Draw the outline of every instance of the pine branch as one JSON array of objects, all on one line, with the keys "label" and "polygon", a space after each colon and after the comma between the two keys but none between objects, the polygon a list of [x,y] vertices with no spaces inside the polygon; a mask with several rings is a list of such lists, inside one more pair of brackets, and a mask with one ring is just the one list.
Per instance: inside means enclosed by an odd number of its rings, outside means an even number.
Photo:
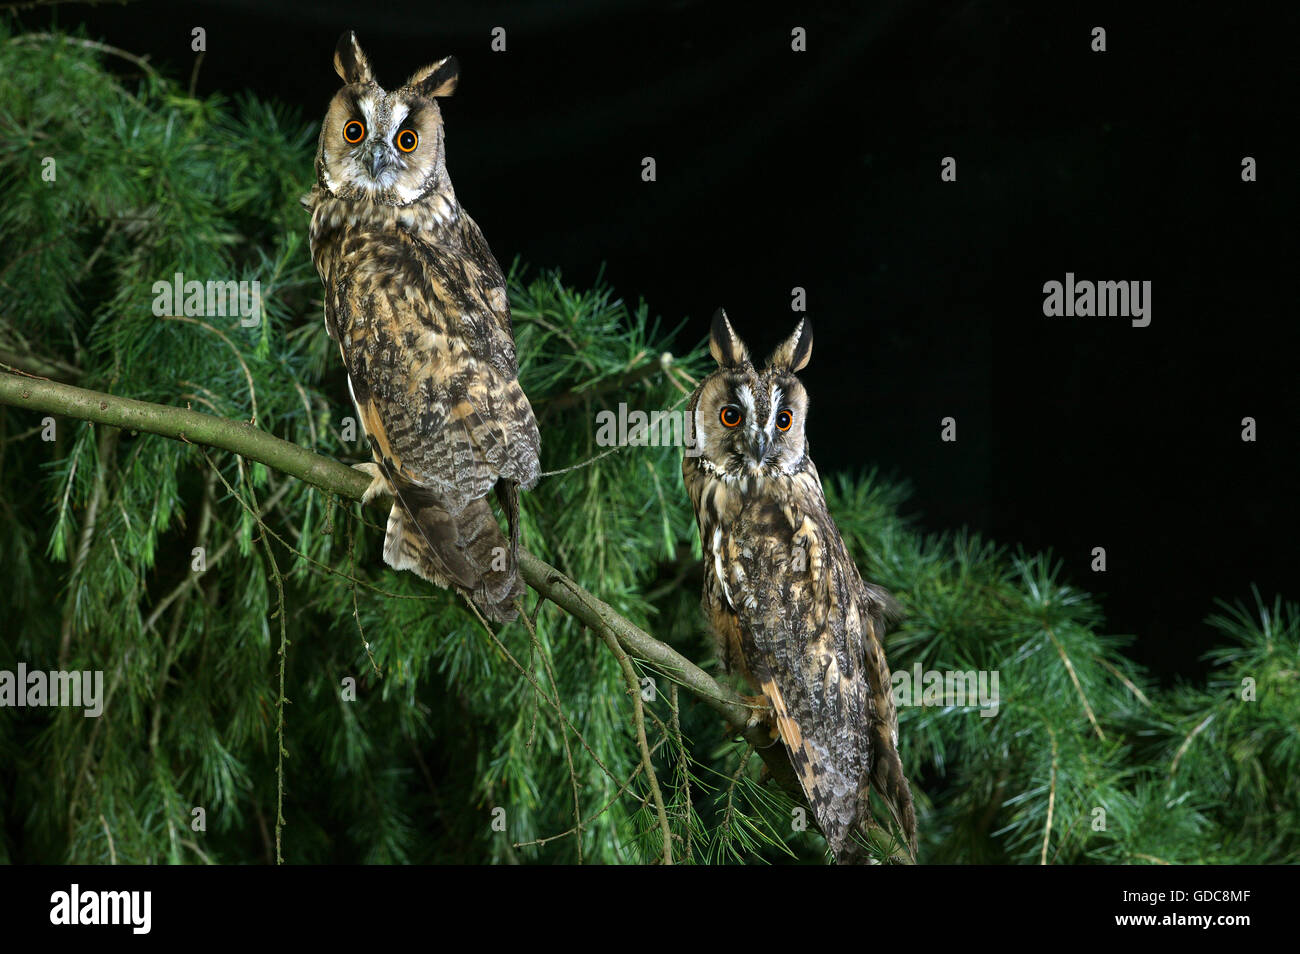
[{"label": "pine branch", "polygon": [[0,403],[168,437],[188,443],[200,444],[229,451],[305,481],[328,492],[359,500],[369,478],[350,467],[283,440],[240,421],[230,420],[191,410],[144,402],[40,379],[0,372]]},{"label": "pine branch", "polygon": [[[688,396],[690,392],[684,390],[673,374],[674,355],[665,352],[656,358],[638,363],[624,373],[600,380],[580,389],[570,389],[541,400],[545,414],[570,409],[590,401],[594,398],[613,393],[623,395],[643,381],[651,379],[661,373]],[[639,354],[639,360],[648,356]]]}]

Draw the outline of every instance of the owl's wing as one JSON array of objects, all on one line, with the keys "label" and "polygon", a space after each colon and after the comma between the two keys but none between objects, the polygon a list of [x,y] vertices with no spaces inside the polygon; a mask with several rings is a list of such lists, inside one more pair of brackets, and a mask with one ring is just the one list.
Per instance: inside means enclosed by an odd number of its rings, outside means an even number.
[{"label": "owl's wing", "polygon": [[[404,232],[348,236],[326,298],[326,325],[340,347],[352,396],[387,488],[395,497],[385,537],[384,558],[395,569],[410,569],[440,586],[455,585],[495,621],[512,620],[522,587],[517,562],[519,535],[518,486],[532,487],[538,476],[539,437],[532,409],[517,380],[514,347],[485,302],[480,269],[453,248],[431,248]],[[494,488],[508,519],[510,536],[503,536],[486,495]]]},{"label": "owl's wing", "polygon": [[[819,605],[826,605],[828,627],[866,685],[870,723],[863,734],[871,782],[904,837],[913,859],[916,854],[916,827],[913,799],[898,749],[898,724],[890,674],[883,643],[888,621],[901,615],[896,601],[884,588],[864,582],[829,512],[815,465],[809,460],[806,470],[793,481],[796,505],[792,512],[802,520],[795,537],[811,540],[809,566]],[[871,818],[868,786],[864,784],[860,791],[859,820]]]},{"label": "owl's wing", "polygon": [[717,528],[711,532],[711,575],[748,638],[741,640],[747,669],[773,706],[777,727],[806,796],[838,860],[853,856],[849,834],[870,819],[869,792],[874,784],[915,855],[915,819],[911,793],[897,749],[897,719],[882,642],[886,614],[895,604],[884,590],[863,583],[828,512],[814,471],[796,478],[793,499],[765,501],[750,507],[742,536]]},{"label": "owl's wing", "polygon": [[862,635],[864,668],[873,701],[871,782],[906,839],[913,859],[917,850],[915,810],[910,785],[905,775],[898,747],[898,719],[892,693],[891,675],[884,651],[883,640],[888,618],[898,615],[897,605],[891,596],[881,588],[864,583],[859,580],[860,592],[859,604],[866,608],[863,614],[864,625]]},{"label": "owl's wing", "polygon": [[503,330],[485,298],[481,269],[471,260],[421,244],[404,233],[377,236],[372,233],[348,240],[333,297],[332,317],[358,411],[384,467],[401,481],[434,491],[453,513],[485,495],[501,477],[528,488],[537,481],[540,439],[532,409],[517,380],[513,340]]},{"label": "owl's wing", "polygon": [[510,360],[515,360],[512,320],[508,300],[505,277],[484,236],[474,220],[462,210],[460,218],[461,237],[466,259],[481,276],[478,280],[483,290],[483,301],[491,311],[501,331],[511,341]]},{"label": "owl's wing", "polygon": [[745,529],[745,540],[721,530],[714,535],[714,572],[720,575],[724,594],[749,638],[743,643],[747,667],[773,706],[777,727],[814,814],[838,858],[858,818],[860,793],[868,786],[871,753],[869,732],[873,701],[860,658],[854,655],[850,630],[855,624],[856,605],[847,587],[828,570],[824,540],[816,522],[803,516],[797,505],[770,500],[755,507]]}]

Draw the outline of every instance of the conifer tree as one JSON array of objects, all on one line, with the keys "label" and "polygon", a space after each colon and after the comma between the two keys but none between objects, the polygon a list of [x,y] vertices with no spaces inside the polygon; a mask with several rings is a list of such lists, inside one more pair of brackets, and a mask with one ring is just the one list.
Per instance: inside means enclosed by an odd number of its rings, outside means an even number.
[{"label": "conifer tree", "polygon": [[[678,411],[708,362],[702,348],[605,286],[574,290],[558,274],[514,266],[509,280],[523,385],[538,412],[546,477],[524,500],[528,592],[520,622],[490,628],[459,598],[382,564],[380,512],[357,502],[366,479],[342,465],[367,458],[333,347],[325,335],[299,198],[310,184],[315,127],[269,101],[196,99],[128,53],[76,36],[0,33],[0,563],[8,590],[0,669],[102,671],[103,714],[50,706],[0,711],[0,860],[20,862],[682,862],[824,861],[825,846],[763,752],[726,721],[735,692],[705,675],[717,671],[699,609],[700,552],[680,475],[680,447],[601,445],[596,415],[620,406]],[[1300,848],[1300,614],[1280,597],[1206,607],[1224,640],[1207,683],[1162,689],[1129,659],[1088,594],[1064,578],[1051,555],[1017,552],[965,532],[923,535],[905,515],[907,489],[870,472],[828,477],[828,503],[863,574],[895,592],[906,615],[887,643],[900,691],[901,750],[918,799],[921,861],[1038,863],[1297,862]],[[171,290],[184,280],[255,283],[259,320],[189,311]],[[997,704],[924,704],[931,673],[998,674]],[[877,861],[896,857],[885,836],[872,846]]]}]

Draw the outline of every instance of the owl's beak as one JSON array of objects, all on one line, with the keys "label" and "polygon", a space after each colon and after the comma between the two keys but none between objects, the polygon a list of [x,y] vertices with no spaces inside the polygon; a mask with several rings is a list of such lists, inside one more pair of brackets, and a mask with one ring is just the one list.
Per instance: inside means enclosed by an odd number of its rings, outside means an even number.
[{"label": "owl's beak", "polygon": [[761,430],[756,430],[750,434],[749,447],[749,454],[756,463],[762,463],[770,444],[767,434]]},{"label": "owl's beak", "polygon": [[388,152],[383,143],[375,141],[370,144],[365,155],[365,164],[371,178],[378,178],[381,173],[389,164]]}]

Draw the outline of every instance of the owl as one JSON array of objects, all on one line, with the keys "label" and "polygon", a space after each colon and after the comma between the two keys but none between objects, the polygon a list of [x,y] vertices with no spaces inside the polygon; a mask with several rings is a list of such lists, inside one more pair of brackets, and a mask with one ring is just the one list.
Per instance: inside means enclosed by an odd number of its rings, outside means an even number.
[{"label": "owl", "polygon": [[683,478],[697,517],[705,565],[702,603],[724,668],[739,673],[761,696],[754,703],[773,714],[776,729],[820,827],[839,862],[858,857],[849,835],[869,822],[869,789],[877,789],[915,854],[915,822],[912,798],[898,752],[897,719],[881,637],[894,604],[885,589],[863,582],[830,515],[805,434],[809,397],[796,375],[810,360],[813,333],[806,317],[759,371],[722,310],[714,316],[709,349],[719,368],[703,380],[689,401],[696,446],[683,458]]},{"label": "owl", "polygon": [[[344,83],[331,102],[322,125],[316,161],[317,183],[303,202],[311,214],[309,235],[313,261],[324,285],[326,331],[339,346],[351,394],[374,460],[357,466],[373,478],[364,499],[383,493],[393,497],[383,548],[384,560],[395,569],[408,569],[442,587],[454,587],[494,621],[511,620],[523,588],[518,569],[519,489],[533,487],[539,476],[539,435],[533,411],[518,381],[517,358],[504,277],[479,228],[459,204],[446,168],[444,127],[437,99],[451,95],[458,83],[458,63],[450,56],[416,71],[404,85],[390,92],[380,86],[354,33],[348,31],[338,41],[333,64]],[[497,499],[508,525],[508,541],[488,496]]]}]

